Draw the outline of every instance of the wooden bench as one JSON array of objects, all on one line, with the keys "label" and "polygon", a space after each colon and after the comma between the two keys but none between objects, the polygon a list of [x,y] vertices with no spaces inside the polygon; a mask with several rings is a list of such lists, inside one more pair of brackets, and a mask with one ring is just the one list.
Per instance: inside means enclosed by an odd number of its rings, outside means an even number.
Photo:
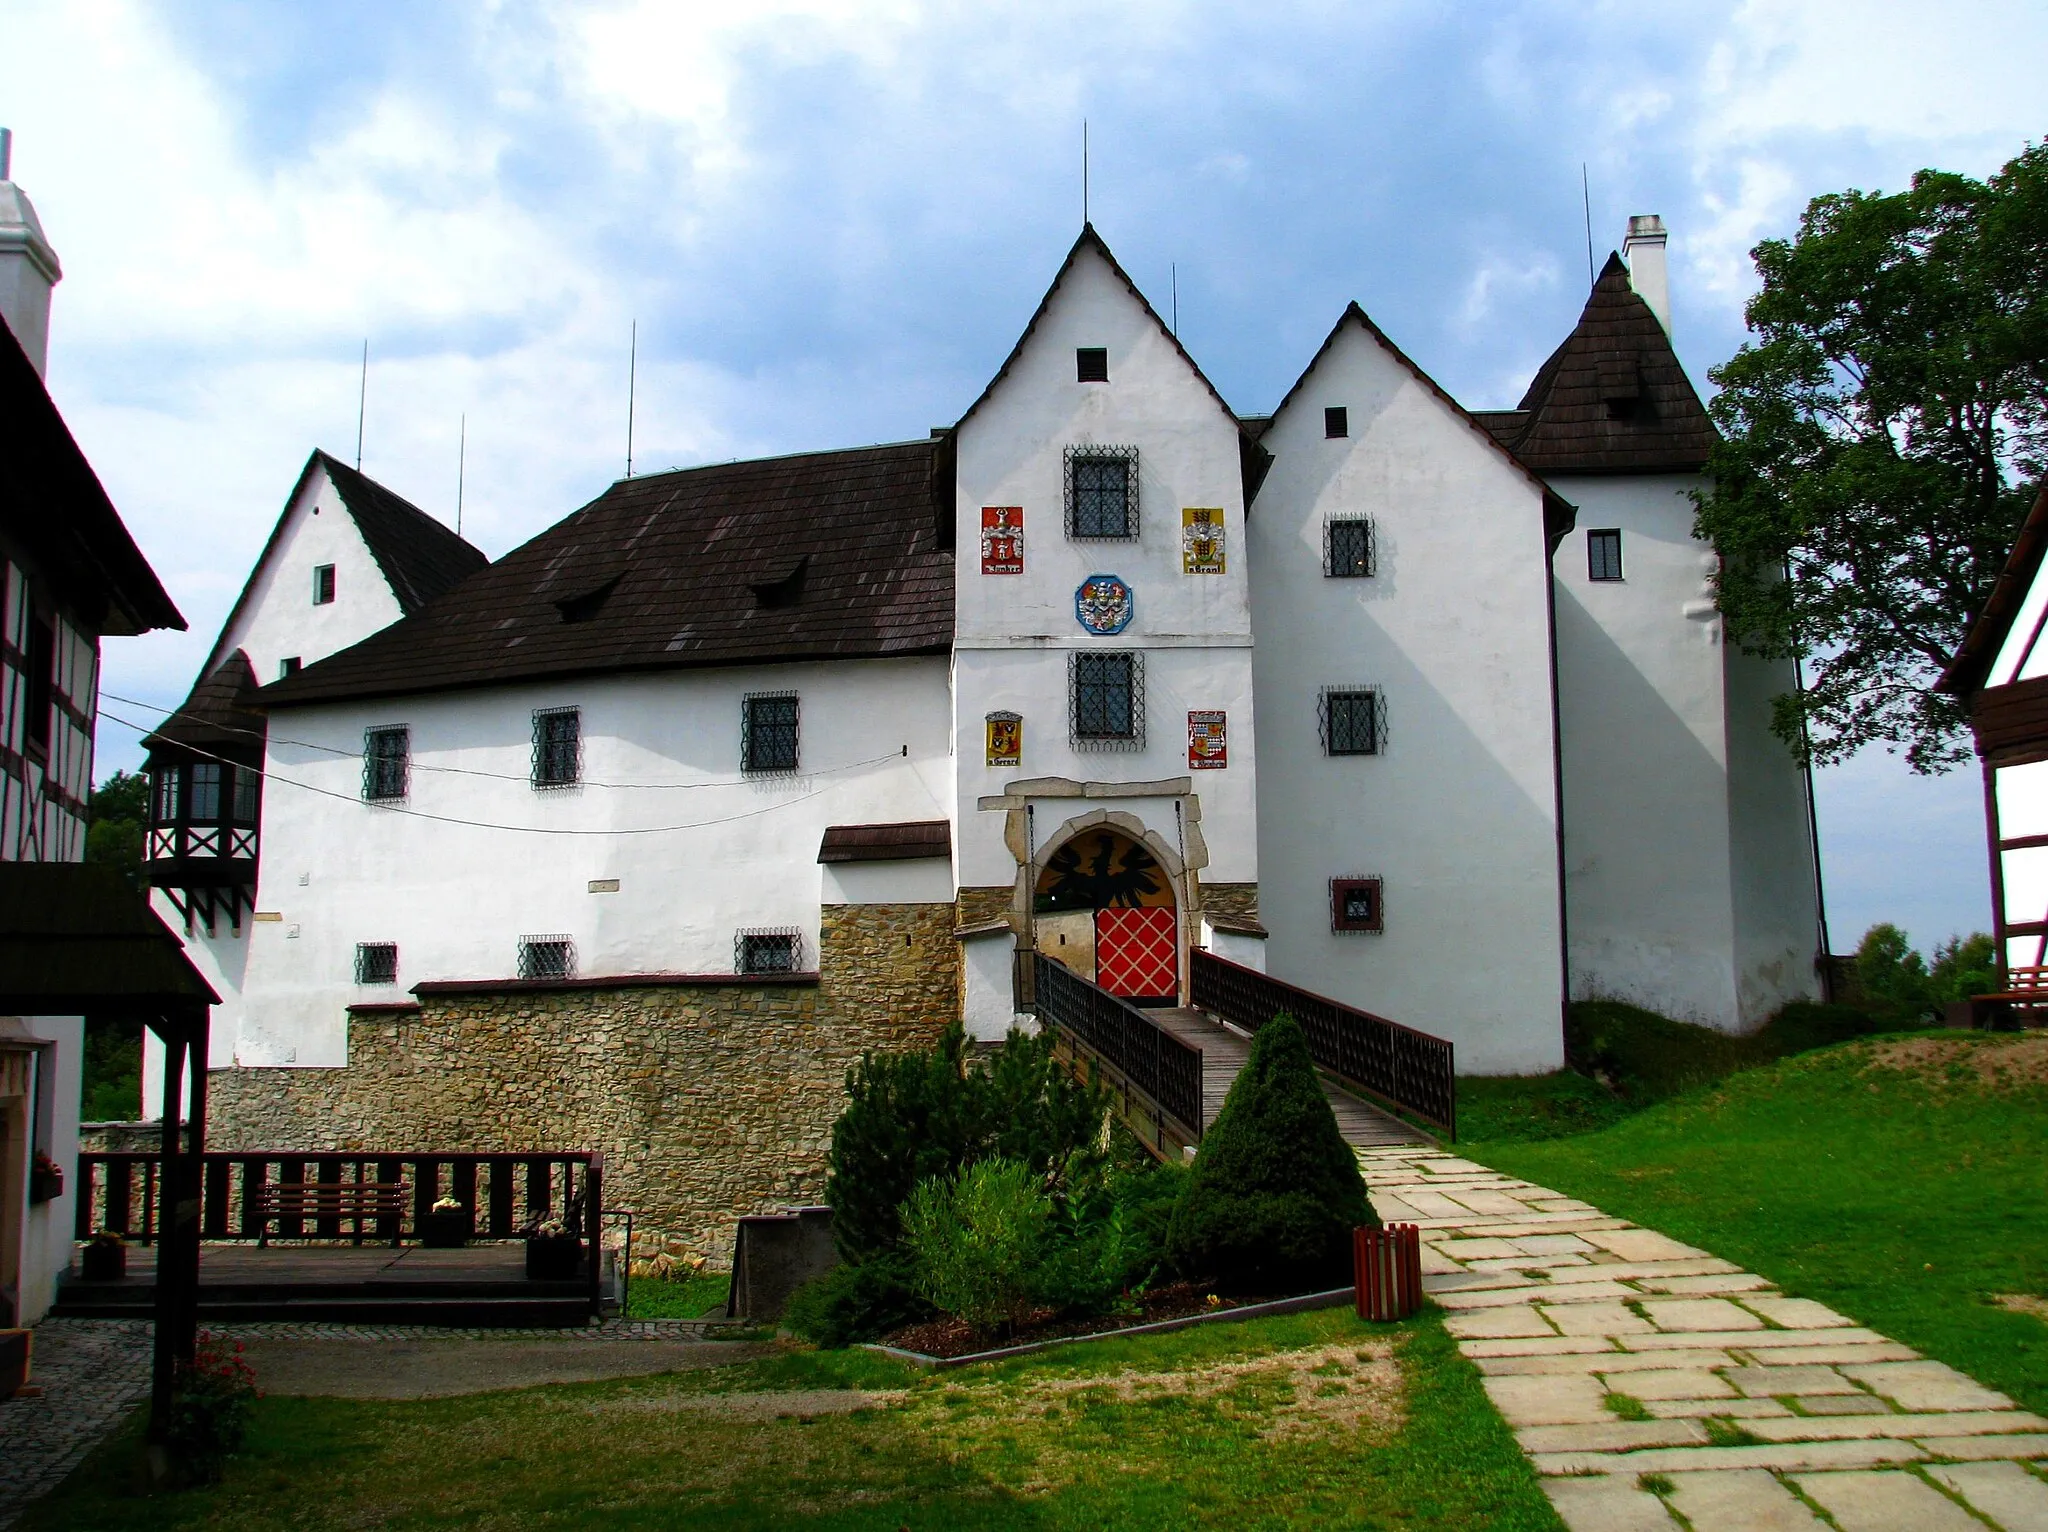
[{"label": "wooden bench", "polygon": [[266,1245],[273,1220],[329,1220],[352,1223],[354,1244],[362,1244],[366,1220],[392,1219],[394,1246],[400,1242],[396,1229],[410,1203],[411,1189],[405,1182],[315,1182],[268,1183],[248,1189],[250,1216],[259,1226],[259,1248]]},{"label": "wooden bench", "polygon": [[1995,992],[1970,996],[1969,1003],[1972,1025],[1980,1029],[2013,1024],[2019,1020],[2015,1012],[2032,1013],[2048,1009],[2048,965],[2023,965],[2007,968],[2007,988]]}]

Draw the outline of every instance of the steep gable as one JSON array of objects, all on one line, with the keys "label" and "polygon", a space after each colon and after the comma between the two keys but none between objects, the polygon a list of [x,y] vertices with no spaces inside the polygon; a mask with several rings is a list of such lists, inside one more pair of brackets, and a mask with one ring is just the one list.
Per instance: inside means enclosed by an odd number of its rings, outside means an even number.
[{"label": "steep gable", "polygon": [[1527,415],[1519,424],[1504,420],[1503,442],[1528,466],[1539,473],[1649,473],[1696,472],[1704,467],[1718,434],[1651,308],[1630,286],[1628,271],[1618,254],[1611,254],[1573,331],[1540,368],[1517,409]]},{"label": "steep gable", "polygon": [[438,520],[380,484],[319,450],[314,455],[334,484],[404,611],[410,615],[490,562],[487,556]]}]

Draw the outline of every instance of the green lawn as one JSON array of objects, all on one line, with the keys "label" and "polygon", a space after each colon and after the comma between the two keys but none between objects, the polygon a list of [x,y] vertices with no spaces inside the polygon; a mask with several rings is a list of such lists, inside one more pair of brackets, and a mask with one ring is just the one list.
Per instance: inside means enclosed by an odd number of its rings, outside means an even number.
[{"label": "green lawn", "polygon": [[731,1279],[729,1273],[712,1274],[666,1278],[636,1277],[628,1284],[627,1317],[640,1319],[657,1318],[693,1319],[722,1313],[727,1305]]},{"label": "green lawn", "polygon": [[1932,1032],[1852,1042],[1759,1067],[1592,1131],[1532,1142],[1528,1126],[1607,1111],[1570,1081],[1502,1083],[1468,1119],[1459,1152],[1707,1249],[1966,1371],[2038,1411],[2048,1411],[2048,1330],[2041,1319],[1996,1307],[1991,1295],[2048,1293],[2048,1038]]},{"label": "green lawn", "polygon": [[[1432,1312],[1400,1327],[1369,1327],[1341,1309],[1070,1348],[999,1366],[925,1375],[865,1352],[805,1352],[703,1373],[395,1404],[270,1398],[259,1403],[250,1442],[219,1488],[142,1499],[130,1492],[135,1426],[107,1445],[23,1524],[34,1529],[319,1528],[777,1528],[795,1524],[837,1529],[984,1528],[1338,1527],[1557,1532],[1559,1527],[1526,1463]],[[870,1395],[857,1413],[830,1413],[850,1388]],[[827,1392],[759,1408],[763,1393]],[[814,1411],[775,1419],[778,1407]]]}]

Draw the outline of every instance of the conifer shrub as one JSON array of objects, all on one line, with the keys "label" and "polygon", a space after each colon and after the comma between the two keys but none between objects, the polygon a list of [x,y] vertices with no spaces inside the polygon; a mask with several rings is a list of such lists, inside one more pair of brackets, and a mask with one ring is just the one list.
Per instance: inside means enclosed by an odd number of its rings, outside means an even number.
[{"label": "conifer shrub", "polygon": [[1350,1280],[1352,1229],[1379,1223],[1363,1185],[1354,1152],[1342,1137],[1313,1065],[1305,1037],[1292,1017],[1283,1013],[1261,1029],[1219,1115],[1205,1137],[1170,1222],[1169,1255],[1183,1275],[1212,1281],[1220,1291],[1279,1295],[1332,1288]]}]

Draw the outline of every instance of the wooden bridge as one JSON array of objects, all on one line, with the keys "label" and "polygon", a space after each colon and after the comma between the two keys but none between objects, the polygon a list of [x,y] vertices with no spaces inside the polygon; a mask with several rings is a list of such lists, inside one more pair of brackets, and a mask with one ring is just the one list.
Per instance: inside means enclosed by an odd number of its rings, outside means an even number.
[{"label": "wooden bridge", "polygon": [[1116,1096],[1121,1117],[1151,1151],[1165,1160],[1183,1157],[1197,1146],[1247,1059],[1253,1034],[1279,1013],[1291,1014],[1302,1026],[1340,1130],[1354,1149],[1425,1143],[1434,1135],[1455,1138],[1455,1067],[1453,1044],[1196,950],[1190,957],[1194,1008],[1147,1010],[1111,994],[1041,953],[1032,955],[1033,999],[1041,1023],[1055,1028],[1059,1054],[1078,1075],[1094,1071]]}]

